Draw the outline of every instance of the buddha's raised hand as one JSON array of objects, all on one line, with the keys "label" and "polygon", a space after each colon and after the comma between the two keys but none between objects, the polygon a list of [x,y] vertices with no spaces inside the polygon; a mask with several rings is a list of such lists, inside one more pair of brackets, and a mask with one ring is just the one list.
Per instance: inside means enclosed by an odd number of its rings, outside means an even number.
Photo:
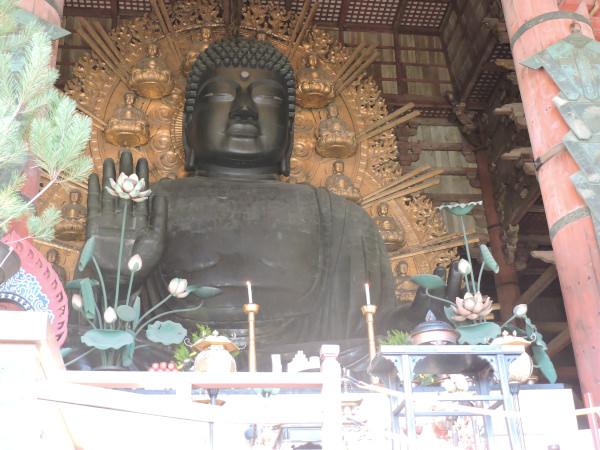
[{"label": "buddha's raised hand", "polygon": [[[148,177],[148,162],[143,158],[138,160],[134,177],[132,153],[128,151],[122,151],[119,163],[119,176],[116,172],[114,161],[110,158],[105,160],[103,168],[102,190],[97,173],[89,176],[88,189],[88,211],[86,231],[86,240],[95,237],[94,254],[107,286],[114,286],[116,281],[121,237],[123,233],[123,244],[121,260],[121,284],[129,281],[130,273],[127,264],[132,255],[139,254],[142,260],[142,268],[136,273],[134,286],[139,286],[155,269],[164,251],[167,221],[167,199],[157,194],[147,198],[149,188]],[[144,186],[135,186],[136,176],[138,181],[144,179]],[[123,223],[123,211],[127,217]],[[132,177],[127,180],[123,176]]]}]

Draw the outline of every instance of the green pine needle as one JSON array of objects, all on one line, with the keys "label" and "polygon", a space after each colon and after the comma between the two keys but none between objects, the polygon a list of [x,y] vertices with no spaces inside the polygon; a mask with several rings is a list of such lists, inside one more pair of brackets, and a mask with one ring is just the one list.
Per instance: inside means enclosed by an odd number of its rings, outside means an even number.
[{"label": "green pine needle", "polygon": [[[56,208],[48,208],[39,216],[34,214],[33,204],[38,197],[55,183],[69,181],[83,181],[92,169],[91,159],[84,154],[91,131],[91,119],[76,112],[76,102],[58,91],[54,86],[59,72],[51,67],[52,44],[42,25],[37,20],[25,26],[18,26],[12,15],[16,10],[19,0],[0,0],[0,230],[6,232],[12,223],[26,217],[30,235],[42,239],[51,239],[60,214]],[[32,159],[35,164],[50,177],[50,182],[30,201],[20,195],[25,179],[20,173],[28,159]]]}]

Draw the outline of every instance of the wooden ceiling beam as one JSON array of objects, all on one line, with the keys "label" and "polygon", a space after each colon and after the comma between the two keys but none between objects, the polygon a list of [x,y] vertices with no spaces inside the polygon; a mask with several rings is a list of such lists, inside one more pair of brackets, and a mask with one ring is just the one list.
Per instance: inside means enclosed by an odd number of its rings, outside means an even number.
[{"label": "wooden ceiling beam", "polygon": [[403,84],[404,74],[400,49],[400,41],[398,32],[396,31],[396,27],[394,27],[393,36],[396,73],[397,92],[403,94],[407,92],[403,88]]},{"label": "wooden ceiling beam", "polygon": [[446,108],[451,110],[452,106],[448,102],[446,98],[442,96],[409,95],[408,94],[396,95],[389,95],[383,95],[388,104],[397,105],[402,105],[413,102],[416,107]]},{"label": "wooden ceiling beam", "polygon": [[555,337],[547,344],[547,350],[546,352],[550,358],[556,356],[559,352],[563,350],[571,344],[571,339],[568,327],[561,332]]},{"label": "wooden ceiling beam", "polygon": [[337,25],[338,29],[338,39],[341,44],[345,46],[344,32],[346,29],[346,20],[348,12],[350,0],[343,0],[340,10],[340,14]]},{"label": "wooden ceiling beam", "polygon": [[562,367],[555,367],[559,381],[560,380],[567,381],[578,381],[578,375],[577,370],[575,366],[564,366]]},{"label": "wooden ceiling beam", "polygon": [[508,224],[515,225],[519,224],[541,196],[540,186],[536,184],[532,186],[529,194],[523,201],[519,202],[516,206],[513,204],[510,212],[508,215],[505,207],[505,217],[502,223],[508,226]]},{"label": "wooden ceiling beam", "polygon": [[552,264],[548,266],[542,275],[523,293],[521,295],[515,303],[516,304],[529,304],[536,300],[540,295],[558,276],[556,266]]},{"label": "wooden ceiling beam", "polygon": [[470,96],[472,91],[480,76],[484,66],[486,63],[496,45],[496,39],[492,37],[489,40],[486,47],[482,53],[475,69],[472,73],[470,78],[465,87],[464,91],[460,94],[461,102],[465,103]]}]

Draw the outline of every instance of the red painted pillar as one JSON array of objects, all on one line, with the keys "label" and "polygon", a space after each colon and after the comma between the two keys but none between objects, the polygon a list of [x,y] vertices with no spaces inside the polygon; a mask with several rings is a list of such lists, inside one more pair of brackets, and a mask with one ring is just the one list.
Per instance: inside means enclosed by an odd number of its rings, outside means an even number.
[{"label": "red painted pillar", "polygon": [[500,269],[498,273],[494,276],[497,297],[497,301],[501,307],[500,311],[500,315],[502,322],[508,320],[512,315],[513,308],[517,300],[520,296],[520,289],[518,281],[518,276],[514,264],[508,264],[504,255],[504,247],[501,239],[502,235],[502,227],[497,211],[489,169],[488,151],[486,147],[482,147],[475,150],[476,160],[481,189],[484,210],[487,223],[490,249]]},{"label": "red painted pillar", "polygon": [[[600,297],[600,254],[591,218],[585,214],[585,205],[568,177],[578,171],[578,166],[565,150],[540,167],[538,177],[555,255],[580,382],[583,393],[590,392],[596,401],[600,400]],[[522,61],[562,39],[571,33],[570,26],[574,20],[580,24],[582,33],[593,38],[592,30],[582,17],[589,17],[584,3],[573,13],[559,10],[556,0],[523,1],[519,0],[503,0],[504,15],[512,47],[514,61],[534,156],[538,158],[560,143],[569,129],[551,100],[559,91],[544,69],[534,70],[521,65]]]}]

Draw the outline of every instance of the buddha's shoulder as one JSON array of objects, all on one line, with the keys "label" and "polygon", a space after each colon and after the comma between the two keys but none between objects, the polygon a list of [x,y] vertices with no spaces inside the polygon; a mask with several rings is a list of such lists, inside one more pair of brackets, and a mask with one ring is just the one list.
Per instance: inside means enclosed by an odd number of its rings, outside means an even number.
[{"label": "buddha's shoulder", "polygon": [[283,202],[295,203],[299,202],[303,205],[313,204],[323,213],[327,211],[331,214],[354,217],[355,219],[371,220],[370,215],[360,206],[321,187],[315,187],[307,183],[287,183],[274,180],[265,181],[230,180],[202,177],[188,177],[177,179],[163,179],[152,184],[152,193],[166,196],[169,202],[187,201],[200,198],[246,198],[255,199],[259,198],[266,201],[270,199],[278,203]]}]

